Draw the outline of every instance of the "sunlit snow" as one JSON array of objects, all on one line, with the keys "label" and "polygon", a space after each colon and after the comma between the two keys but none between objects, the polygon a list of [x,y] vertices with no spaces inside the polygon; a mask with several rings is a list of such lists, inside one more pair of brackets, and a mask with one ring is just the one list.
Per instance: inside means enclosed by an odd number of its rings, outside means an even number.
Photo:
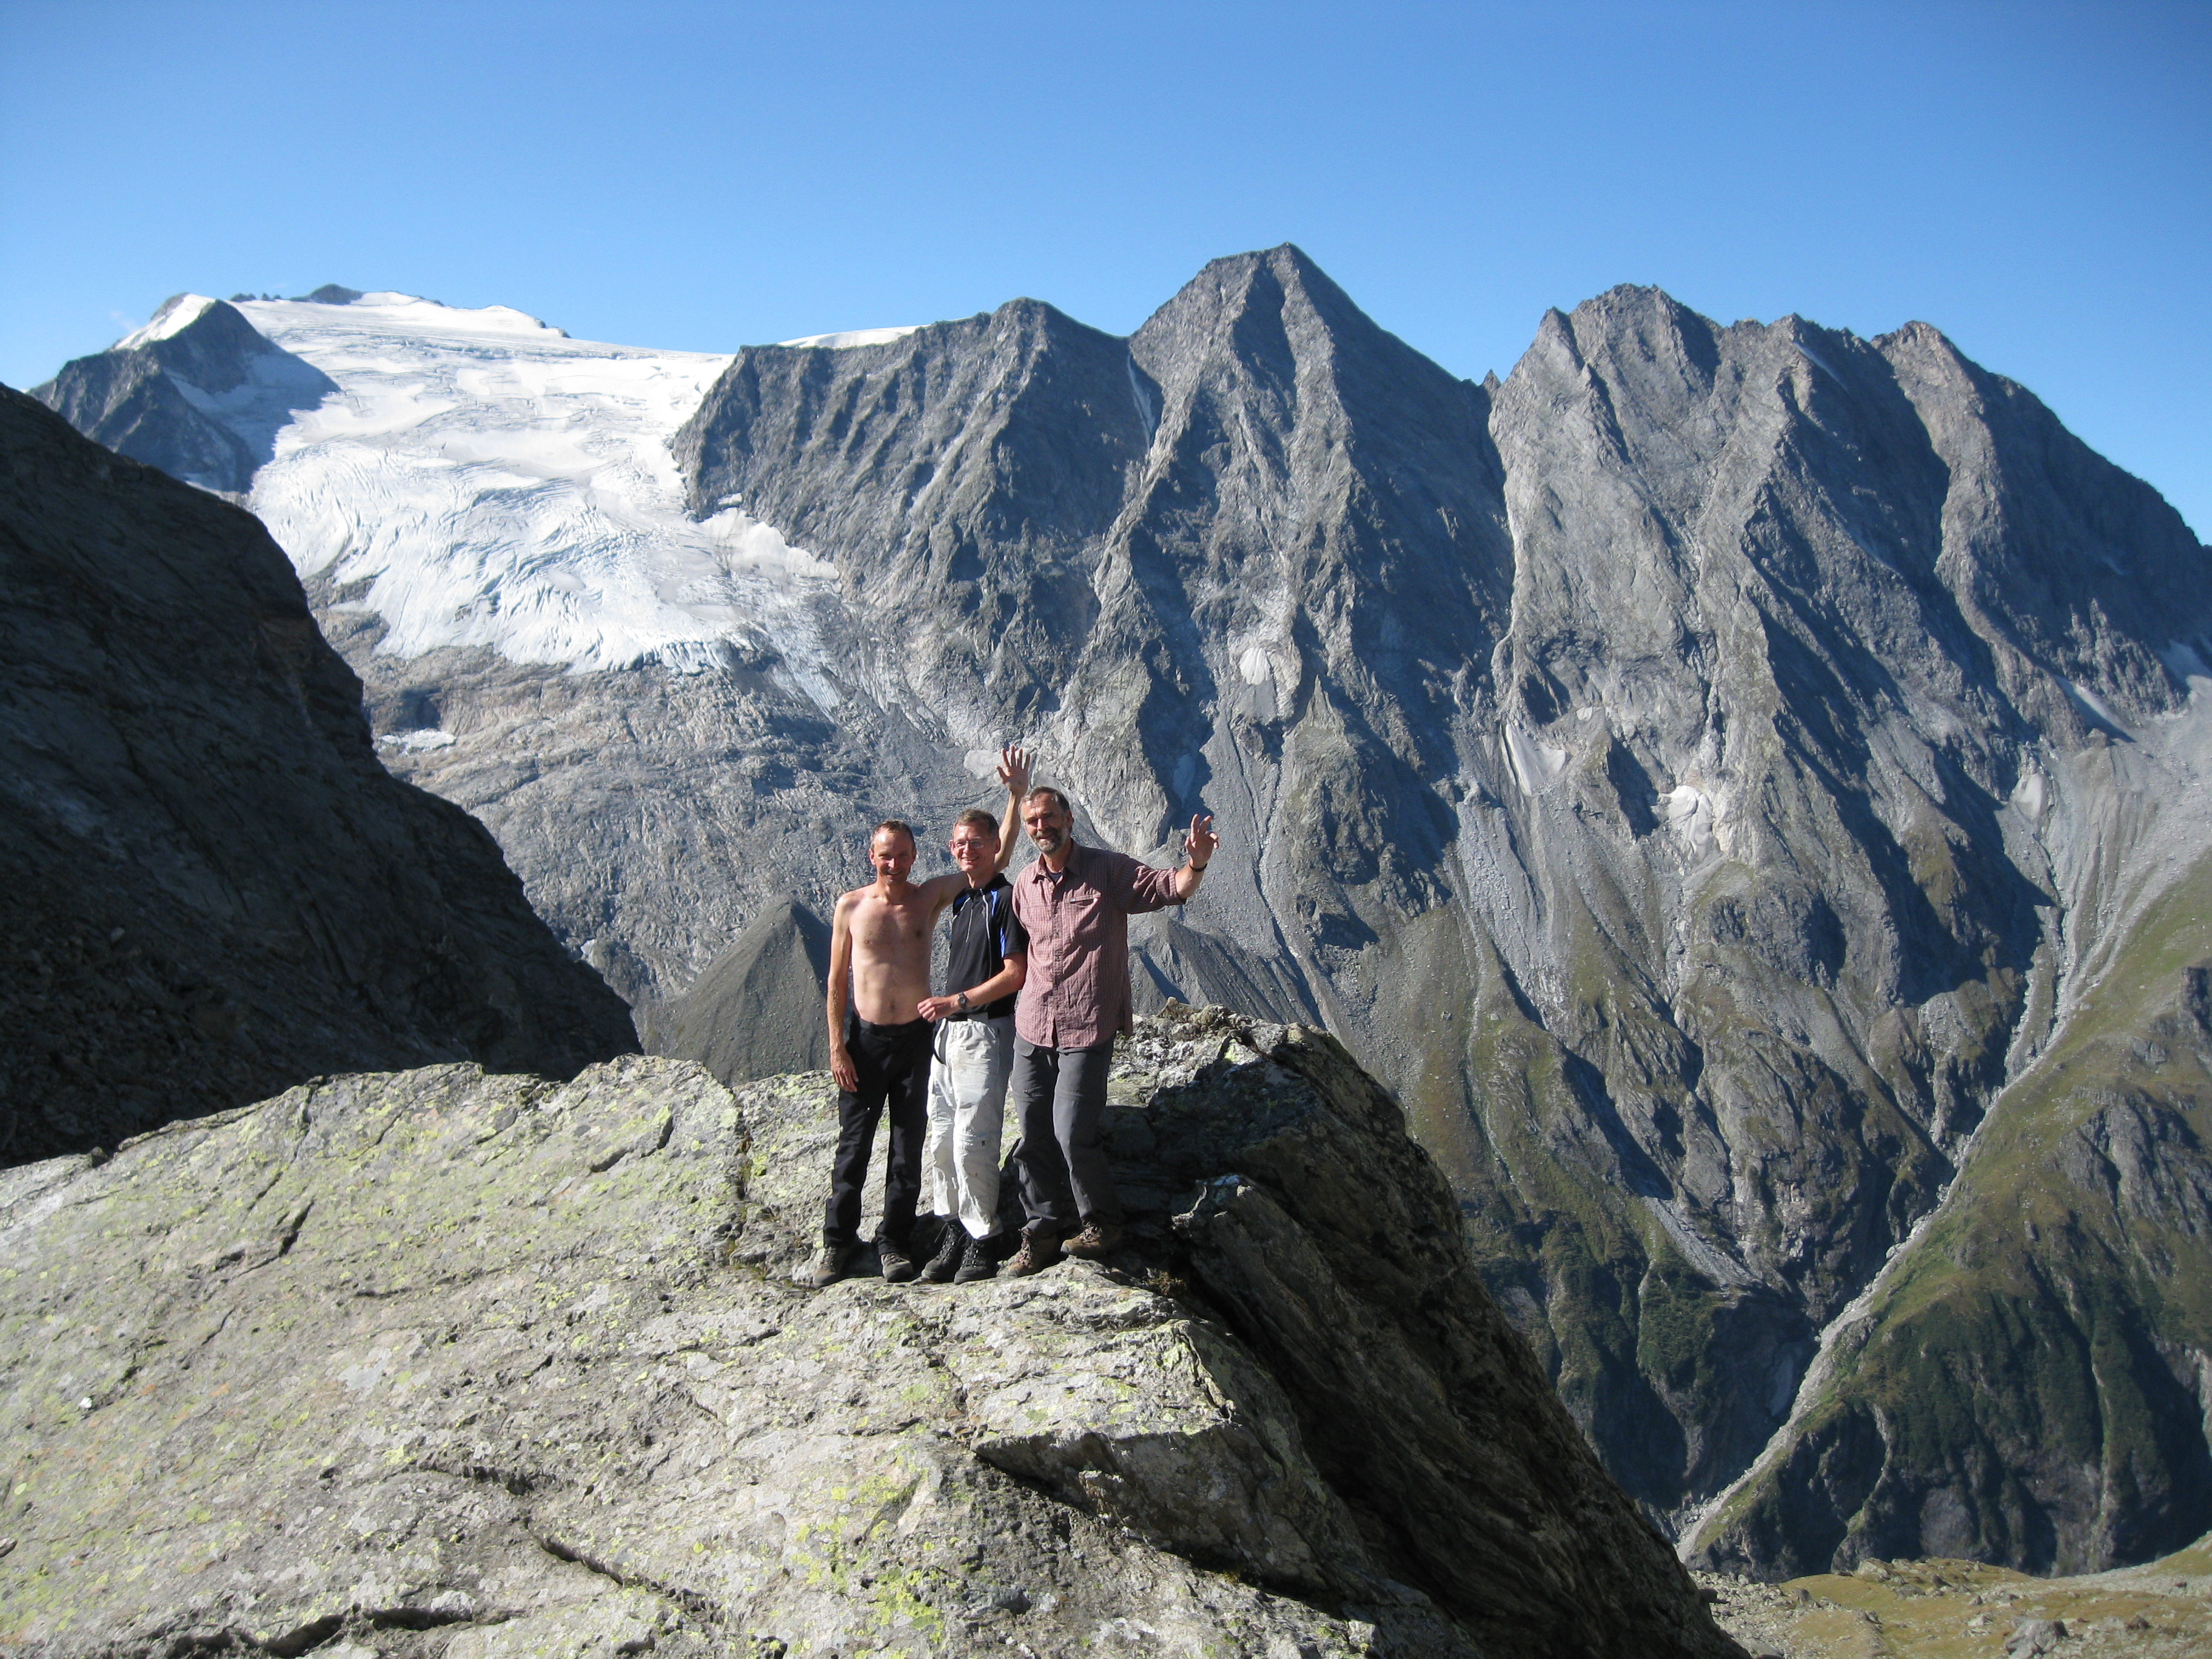
[{"label": "sunlit snow", "polygon": [[789,348],[843,349],[892,343],[915,332],[921,325],[906,325],[828,333],[779,342],[780,345]]},{"label": "sunlit snow", "polygon": [[132,350],[171,337],[199,319],[216,301],[208,296],[185,293],[166,301],[147,325],[121,338],[112,349],[118,350]]},{"label": "sunlit snow", "polygon": [[512,308],[459,309],[405,295],[377,292],[343,306],[282,300],[237,302],[256,329],[327,374],[341,390],[276,434],[274,457],[256,476],[250,504],[306,575],[325,571],[389,626],[378,649],[410,657],[441,647],[484,647],[512,660],[611,670],[653,659],[688,672],[768,646],[782,659],[777,674],[825,708],[836,699],[821,674],[811,601],[830,590],[831,568],[731,504],[702,522],[690,518],[669,441],[731,359],[577,341]]},{"label": "sunlit snow", "polygon": [[1504,744],[1509,764],[1523,793],[1534,795],[1544,792],[1562,775],[1570,757],[1567,750],[1545,744],[1519,727],[1509,726],[1504,730]]}]

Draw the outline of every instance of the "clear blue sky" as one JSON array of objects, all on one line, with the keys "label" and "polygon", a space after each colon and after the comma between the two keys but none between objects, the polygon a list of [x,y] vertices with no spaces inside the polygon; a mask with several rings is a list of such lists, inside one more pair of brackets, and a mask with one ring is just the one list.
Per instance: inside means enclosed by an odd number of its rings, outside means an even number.
[{"label": "clear blue sky", "polygon": [[1460,374],[1510,370],[1542,315],[1624,281],[1656,283],[1718,319],[1798,314],[1869,335],[1925,319],[1985,366],[2027,383],[2090,443],[2160,488],[2205,536],[2212,520],[2212,3],[1822,3],[1224,4],[787,4],[359,0],[351,4],[0,0],[0,381],[27,386],[137,324],[172,291],[300,293],[327,281],[524,308],[583,337],[711,350],[807,333],[962,316],[1027,294],[1116,332],[1130,331],[1211,257],[1295,240],[1382,324]]}]

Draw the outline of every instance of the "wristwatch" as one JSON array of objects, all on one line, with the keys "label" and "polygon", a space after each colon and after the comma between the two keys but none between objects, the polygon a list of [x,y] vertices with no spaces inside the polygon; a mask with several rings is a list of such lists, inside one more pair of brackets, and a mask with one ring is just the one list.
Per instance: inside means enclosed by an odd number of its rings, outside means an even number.
[{"label": "wristwatch", "polygon": [[965,1013],[972,1012],[970,1000],[966,991],[957,994],[957,1000],[958,1008],[961,1012]]}]

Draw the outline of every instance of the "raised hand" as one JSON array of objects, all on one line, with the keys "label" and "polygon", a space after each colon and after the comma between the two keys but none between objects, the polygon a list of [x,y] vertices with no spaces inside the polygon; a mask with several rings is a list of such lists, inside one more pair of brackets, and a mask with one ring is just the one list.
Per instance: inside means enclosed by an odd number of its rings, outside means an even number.
[{"label": "raised hand", "polygon": [[1219,838],[1211,831],[1212,819],[1210,815],[1194,814],[1184,848],[1193,868],[1203,870],[1220,844]]},{"label": "raised hand", "polygon": [[1018,798],[1025,793],[1030,782],[1033,756],[1017,746],[1008,745],[1002,748],[997,771],[998,779],[1011,794]]}]

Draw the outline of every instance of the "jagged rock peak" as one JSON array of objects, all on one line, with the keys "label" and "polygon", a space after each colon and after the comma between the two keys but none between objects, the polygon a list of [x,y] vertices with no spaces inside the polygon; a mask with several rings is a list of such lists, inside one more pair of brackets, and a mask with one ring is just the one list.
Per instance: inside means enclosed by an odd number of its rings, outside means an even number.
[{"label": "jagged rock peak", "polygon": [[146,326],[125,337],[108,351],[73,361],[31,394],[64,416],[76,429],[117,451],[203,488],[240,499],[251,489],[255,472],[272,457],[276,433],[338,389],[328,377],[269,340],[230,302],[186,293],[167,301]]},{"label": "jagged rock peak", "polygon": [[1285,349],[1300,361],[1332,357],[1339,351],[1384,355],[1394,372],[1454,380],[1447,372],[1374,322],[1311,258],[1292,243],[1212,260],[1146,321],[1131,338],[1132,350],[1157,377],[1169,381],[1203,340],[1260,364],[1279,359]]}]

